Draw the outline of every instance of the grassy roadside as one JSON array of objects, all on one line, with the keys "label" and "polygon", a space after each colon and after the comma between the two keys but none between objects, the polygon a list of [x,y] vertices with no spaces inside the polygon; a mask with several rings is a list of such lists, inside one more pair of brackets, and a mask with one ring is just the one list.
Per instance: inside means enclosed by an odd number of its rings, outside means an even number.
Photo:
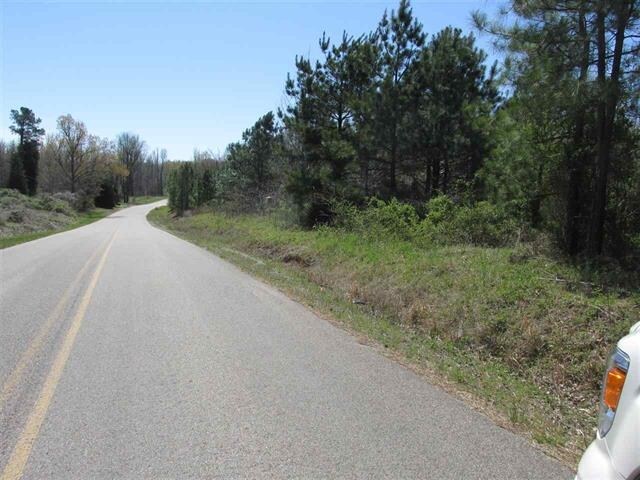
[{"label": "grassy roadside", "polygon": [[592,440],[597,410],[598,387],[608,349],[640,316],[640,297],[637,292],[630,293],[583,286],[581,271],[548,258],[521,257],[521,252],[508,248],[450,247],[418,248],[406,242],[364,239],[356,235],[331,229],[309,231],[280,228],[273,220],[262,217],[230,217],[206,211],[186,218],[172,218],[166,207],[151,211],[149,221],[210,250],[288,293],[328,318],[379,345],[381,350],[460,396],[504,426],[528,436],[554,456],[573,466],[582,450]]},{"label": "grassy roadside", "polygon": [[62,228],[54,229],[50,229],[26,233],[4,237],[0,237],[0,249],[2,249],[41,238],[73,229],[90,224],[107,216],[114,212],[114,210],[96,208],[87,212],[79,213],[76,220]]}]

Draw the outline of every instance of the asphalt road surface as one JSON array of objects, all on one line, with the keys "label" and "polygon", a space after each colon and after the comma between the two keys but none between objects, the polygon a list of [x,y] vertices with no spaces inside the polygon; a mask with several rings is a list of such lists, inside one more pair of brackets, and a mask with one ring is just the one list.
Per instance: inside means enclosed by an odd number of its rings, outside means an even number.
[{"label": "asphalt road surface", "polygon": [[157,204],[128,208],[88,226],[0,251],[0,478],[75,479],[112,478],[413,478],[446,479],[536,479],[571,478],[570,471],[456,399],[272,289],[211,254],[149,225],[144,217]]}]

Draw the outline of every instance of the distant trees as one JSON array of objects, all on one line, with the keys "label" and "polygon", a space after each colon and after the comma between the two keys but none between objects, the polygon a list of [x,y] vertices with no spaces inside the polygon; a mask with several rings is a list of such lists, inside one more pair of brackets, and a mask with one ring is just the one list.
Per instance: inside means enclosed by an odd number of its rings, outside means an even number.
[{"label": "distant trees", "polygon": [[89,134],[84,123],[75,119],[70,115],[63,115],[58,118],[57,125],[57,132],[52,140],[54,144],[53,151],[54,158],[66,182],[65,188],[72,192],[83,191],[87,193],[95,189],[97,185],[98,161],[100,157],[100,140],[96,137]]},{"label": "distant trees", "polygon": [[19,136],[17,142],[0,142],[0,188],[9,187],[34,196],[39,190],[47,192],[69,191],[76,194],[77,204],[82,208],[89,208],[95,201],[101,207],[112,208],[124,197],[126,202],[131,195],[163,195],[166,181],[166,166],[169,162],[166,149],[156,149],[147,155],[144,141],[134,133],[123,133],[117,137],[116,142],[90,134],[85,124],[69,115],[58,117],[56,131],[42,140],[45,130],[39,127],[41,121],[30,108],[22,107],[18,110],[11,110],[11,131]]},{"label": "distant trees", "polygon": [[123,179],[122,189],[123,201],[128,202],[130,196],[134,194],[134,182],[136,170],[138,166],[143,160],[145,149],[145,145],[138,135],[128,132],[124,132],[117,136],[117,157],[122,166],[127,170],[128,174]]},{"label": "distant trees", "polygon": [[40,177],[40,190],[48,192],[69,191],[80,197],[88,204],[99,191],[101,182],[110,175],[114,159],[114,149],[111,141],[90,134],[84,123],[67,114],[58,118],[56,132],[46,138],[41,148]]},{"label": "distant trees", "polygon": [[165,166],[168,160],[167,151],[164,149],[156,149],[143,156],[142,161],[136,165],[133,173],[134,177],[134,190],[137,195],[162,195],[164,186],[165,176]]},{"label": "distant trees", "polygon": [[26,177],[25,179],[23,164],[21,156],[16,148],[12,153],[10,159],[8,186],[10,188],[15,189],[23,193],[27,193],[26,184]]},{"label": "distant trees", "polygon": [[8,187],[9,182],[9,178],[10,168],[11,162],[15,148],[15,142],[6,142],[0,139],[0,187]]},{"label": "distant trees", "polygon": [[39,190],[50,193],[65,190],[68,183],[64,177],[56,159],[58,147],[57,137],[54,133],[50,133],[45,138],[41,147],[40,153],[39,172]]},{"label": "distant trees", "polygon": [[9,184],[10,188],[15,188],[32,196],[36,194],[38,182],[38,167],[40,139],[45,134],[44,130],[38,126],[41,122],[40,118],[36,117],[33,111],[26,107],[22,107],[18,110],[11,110],[11,118],[13,123],[10,126],[10,130],[19,136],[17,147],[12,156],[11,162]]},{"label": "distant trees", "polygon": [[169,195],[169,205],[178,215],[182,215],[186,211],[196,206],[194,195],[196,193],[194,189],[197,184],[194,173],[194,167],[192,162],[183,162],[176,169],[172,170],[169,179],[168,191]]}]

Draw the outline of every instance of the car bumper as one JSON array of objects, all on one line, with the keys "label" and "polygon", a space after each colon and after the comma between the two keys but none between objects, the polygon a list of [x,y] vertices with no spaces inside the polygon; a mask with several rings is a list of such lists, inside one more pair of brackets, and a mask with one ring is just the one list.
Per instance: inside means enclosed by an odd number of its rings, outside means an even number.
[{"label": "car bumper", "polygon": [[616,472],[613,466],[604,439],[596,438],[590,445],[581,458],[578,469],[576,480],[624,480],[624,478]]}]

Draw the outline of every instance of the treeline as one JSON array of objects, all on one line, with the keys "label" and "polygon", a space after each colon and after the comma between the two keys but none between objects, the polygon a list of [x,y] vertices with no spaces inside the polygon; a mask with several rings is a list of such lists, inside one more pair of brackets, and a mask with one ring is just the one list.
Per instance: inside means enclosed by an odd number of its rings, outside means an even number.
[{"label": "treeline", "polygon": [[167,150],[148,150],[144,142],[138,135],[126,132],[119,134],[115,140],[98,137],[89,133],[84,123],[67,114],[58,118],[56,131],[45,137],[45,131],[40,127],[41,121],[30,108],[22,107],[11,111],[11,131],[19,137],[13,142],[0,141],[0,187],[12,188],[32,196],[40,192],[51,193],[65,191],[75,194],[77,208],[86,209],[95,205],[105,208],[112,208],[121,201],[128,202],[131,195],[163,195],[166,174]]},{"label": "treeline", "polygon": [[[179,212],[206,202],[238,211],[257,211],[269,206],[292,205],[302,226],[333,221],[337,205],[366,206],[372,196],[388,202],[393,199],[411,205],[419,216],[428,216],[428,201],[444,195],[461,208],[488,201],[520,229],[550,233],[568,254],[593,257],[603,253],[633,262],[640,248],[640,139],[638,99],[640,73],[640,14],[637,0],[511,1],[510,15],[492,21],[478,11],[474,16],[477,29],[492,35],[505,57],[504,68],[486,67],[486,54],[476,46],[474,36],[449,27],[429,37],[413,14],[408,1],[401,1],[397,10],[384,15],[374,31],[357,37],[346,34],[336,44],[324,36],[320,39],[321,59],[295,58],[296,71],[286,82],[287,107],[259,119],[236,143],[229,145],[221,162],[197,162],[183,165],[172,177],[171,204]],[[211,194],[197,194],[206,172]]]}]

